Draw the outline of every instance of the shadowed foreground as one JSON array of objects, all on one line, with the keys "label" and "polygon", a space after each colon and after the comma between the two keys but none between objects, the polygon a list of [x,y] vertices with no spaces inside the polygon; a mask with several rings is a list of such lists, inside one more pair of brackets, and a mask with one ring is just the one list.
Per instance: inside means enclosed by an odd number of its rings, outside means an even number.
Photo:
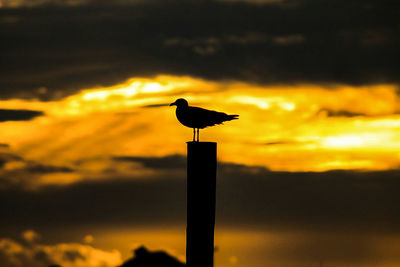
[{"label": "shadowed foreground", "polygon": [[142,246],[134,251],[134,258],[128,260],[118,267],[182,267],[187,266],[183,263],[182,263],[175,258],[162,251],[156,251],[152,252],[147,250],[146,248]]},{"label": "shadowed foreground", "polygon": [[[128,260],[121,265],[116,267],[185,267],[186,265],[175,258],[162,251],[158,251],[150,252],[146,247],[142,246],[134,250],[134,257]],[[60,265],[56,264],[52,264],[47,267],[63,267]]]}]

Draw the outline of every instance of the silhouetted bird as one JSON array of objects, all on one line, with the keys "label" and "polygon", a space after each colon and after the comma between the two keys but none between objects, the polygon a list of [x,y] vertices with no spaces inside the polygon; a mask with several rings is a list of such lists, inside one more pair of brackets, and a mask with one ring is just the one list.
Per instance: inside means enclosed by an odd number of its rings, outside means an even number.
[{"label": "silhouetted bird", "polygon": [[187,101],[182,98],[178,98],[175,102],[170,104],[170,106],[177,105],[176,114],[177,118],[183,125],[193,129],[193,141],[195,141],[196,129],[197,127],[197,142],[199,142],[199,130],[209,126],[213,126],[217,124],[221,124],[225,121],[229,121],[231,120],[238,119],[238,115],[229,115],[225,113],[208,110],[202,108],[189,106]]}]

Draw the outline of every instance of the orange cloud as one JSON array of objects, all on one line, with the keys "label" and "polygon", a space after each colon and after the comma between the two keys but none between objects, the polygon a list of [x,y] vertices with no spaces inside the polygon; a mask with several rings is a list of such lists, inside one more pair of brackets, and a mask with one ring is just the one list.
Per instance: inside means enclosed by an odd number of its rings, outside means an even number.
[{"label": "orange cloud", "polygon": [[37,267],[55,264],[67,267],[96,267],[100,266],[109,267],[114,267],[122,263],[122,260],[120,252],[116,250],[108,251],[101,250],[88,245],[84,245],[77,243],[62,243],[51,245],[40,244],[35,242],[36,238],[32,239],[32,234],[39,235],[31,230],[23,232],[24,239],[30,243],[27,245],[11,239],[5,238],[0,238],[0,253],[2,257],[2,266],[10,267],[25,266]]},{"label": "orange cloud", "polygon": [[[87,179],[105,178],[100,174],[111,168],[109,158],[113,156],[160,156],[185,153],[185,141],[191,140],[191,130],[180,125],[175,118],[174,109],[166,106],[180,96],[188,99],[190,104],[240,115],[240,119],[222,126],[213,127],[201,131],[199,139],[219,142],[219,160],[252,165],[261,165],[277,171],[323,171],[333,169],[381,170],[395,168],[399,165],[400,129],[400,102],[395,85],[381,85],[356,87],[342,86],[328,87],[312,85],[277,86],[263,86],[232,82],[212,82],[193,78],[161,75],[153,78],[133,78],[115,86],[87,89],[61,100],[49,102],[14,100],[0,101],[0,105],[5,108],[25,108],[44,111],[46,115],[27,122],[7,122],[0,124],[0,142],[9,144],[14,152],[27,159],[49,165],[64,166],[74,169],[75,173],[43,175],[39,183],[48,184],[67,184]],[[146,173],[146,169],[118,166],[120,172],[131,173],[134,178]],[[6,168],[19,167],[11,162]]]}]

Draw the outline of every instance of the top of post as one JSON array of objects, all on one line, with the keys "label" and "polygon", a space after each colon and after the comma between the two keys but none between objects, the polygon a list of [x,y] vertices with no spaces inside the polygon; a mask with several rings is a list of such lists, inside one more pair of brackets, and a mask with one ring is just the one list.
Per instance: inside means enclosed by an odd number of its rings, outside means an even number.
[{"label": "top of post", "polygon": [[188,148],[199,149],[216,149],[217,145],[217,143],[215,142],[203,142],[191,141],[186,143]]},{"label": "top of post", "polygon": [[203,142],[191,141],[187,141],[189,142],[185,142],[189,145],[189,144],[193,145],[197,145],[196,144],[200,145],[204,144],[202,145],[213,144],[218,144],[215,142]]}]

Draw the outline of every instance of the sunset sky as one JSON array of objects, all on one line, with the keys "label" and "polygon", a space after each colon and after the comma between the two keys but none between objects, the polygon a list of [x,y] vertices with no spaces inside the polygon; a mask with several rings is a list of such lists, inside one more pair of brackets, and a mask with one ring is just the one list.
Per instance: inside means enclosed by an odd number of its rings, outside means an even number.
[{"label": "sunset sky", "polygon": [[185,261],[186,194],[186,142],[192,140],[192,130],[179,124],[175,116],[175,108],[168,105],[178,98],[186,98],[191,105],[240,115],[240,119],[200,131],[200,140],[218,142],[218,162],[215,267],[301,267],[306,266],[353,267],[392,267],[400,265],[400,63],[400,5],[394,1],[374,0],[116,0],[0,0],[0,267],[45,266],[54,263],[67,267],[115,267],[131,256],[131,250],[143,245],[152,250],[163,250]]}]

